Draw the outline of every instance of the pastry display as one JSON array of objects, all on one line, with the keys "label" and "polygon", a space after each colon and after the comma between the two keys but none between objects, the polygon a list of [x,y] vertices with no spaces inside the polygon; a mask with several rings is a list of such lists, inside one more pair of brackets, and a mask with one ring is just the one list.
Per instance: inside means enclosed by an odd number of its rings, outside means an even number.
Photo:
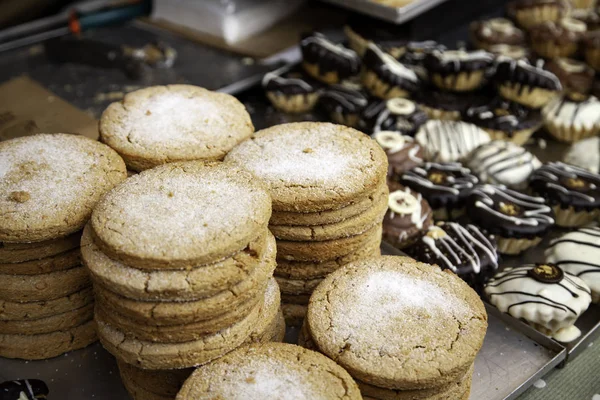
[{"label": "pastry display", "polygon": [[428,119],[428,115],[420,107],[410,100],[402,98],[394,98],[387,100],[375,101],[370,104],[363,111],[361,125],[362,130],[368,133],[376,133],[380,131],[391,131],[398,132],[404,135],[414,136],[419,129]]},{"label": "pastry display", "polygon": [[353,127],[358,127],[362,112],[368,106],[368,99],[366,95],[361,89],[359,85],[354,85],[349,83],[332,85],[323,90],[319,100],[319,105],[330,117],[333,122]]},{"label": "pastry display", "polygon": [[585,60],[596,72],[600,71],[600,30],[588,32],[584,40],[583,45],[584,50]]},{"label": "pastry display", "polygon": [[463,115],[463,121],[471,123],[476,125],[487,132],[493,140],[503,140],[512,142],[518,145],[524,145],[535,131],[536,132],[542,125],[542,119],[539,111],[530,109],[517,103],[512,102],[497,98],[485,105],[470,107]]},{"label": "pastry display", "polygon": [[419,78],[413,70],[402,64],[390,55],[384,52],[376,44],[370,44],[367,49],[363,58],[363,70],[361,78],[362,84],[369,93],[374,96],[383,99],[389,99],[397,97],[407,97],[420,88],[421,83]]},{"label": "pastry display", "polygon": [[504,60],[498,63],[496,70],[495,78],[500,95],[508,100],[513,101],[528,107],[536,109],[543,107],[545,105],[563,89],[560,82],[556,76],[540,67],[532,65],[523,60]]},{"label": "pastry display", "polygon": [[532,49],[540,56],[547,59],[552,59],[562,57],[572,57],[577,51],[580,43],[584,37],[587,30],[586,24],[580,20],[569,18],[563,18],[555,22],[553,21],[548,21],[532,27],[529,31]]},{"label": "pastry display", "polygon": [[430,88],[417,92],[413,94],[412,98],[428,115],[430,119],[459,121],[468,108],[485,104],[489,101],[488,96],[470,93],[457,93],[441,91],[434,88]]},{"label": "pastry display", "polygon": [[486,77],[494,59],[492,55],[485,51],[481,50],[469,52],[462,50],[451,51],[450,49],[445,51],[434,51],[426,55],[424,61],[424,65],[433,84],[439,88],[444,90],[461,92],[472,91],[482,86],[486,81]]},{"label": "pastry display", "polygon": [[498,256],[494,237],[486,234],[474,225],[468,224],[464,225],[454,222],[441,222],[436,225],[430,226],[424,235],[412,246],[407,251],[411,257],[422,262],[438,266],[443,269],[448,269],[455,273],[464,280],[472,287],[479,292],[483,289],[483,285],[495,274],[498,268]]},{"label": "pastry display", "polygon": [[478,176],[482,182],[501,185],[520,190],[526,189],[528,185],[528,180],[532,173],[542,165],[538,158],[524,148],[513,143],[504,141],[493,141],[479,147],[472,152],[466,164],[474,174]]},{"label": "pastry display", "polygon": [[302,65],[305,71],[312,77],[322,82],[329,84],[337,83],[359,74],[361,65],[360,58],[354,51],[343,46],[332,42],[323,35],[317,32],[303,38],[300,44],[303,60]]},{"label": "pastry display", "polygon": [[588,307],[591,300],[589,288],[581,279],[565,271],[555,264],[535,264],[506,269],[490,280],[485,288],[485,292],[490,302],[502,312],[507,313],[518,319],[524,320],[539,331],[562,342],[571,342],[582,334],[574,324],[577,319]]},{"label": "pastry display", "polygon": [[319,90],[317,86],[297,72],[291,72],[289,67],[285,66],[274,71],[265,74],[262,81],[262,86],[268,99],[278,109],[288,113],[302,113],[307,112],[313,109],[319,99]]},{"label": "pastry display", "polygon": [[598,135],[600,132],[600,100],[593,96],[579,100],[573,100],[567,97],[557,97],[545,106],[542,111],[545,126],[548,132],[556,139],[565,142],[575,142],[589,137]]},{"label": "pastry display", "polygon": [[593,69],[583,62],[577,60],[566,58],[558,58],[549,62],[545,65],[545,69],[553,73],[560,81],[565,92],[569,97],[580,100],[584,99],[591,90],[594,82],[595,74]]},{"label": "pastry display", "polygon": [[587,138],[572,144],[564,156],[564,162],[567,164],[573,165],[587,170],[595,174],[600,173],[600,138],[596,136],[595,137]]},{"label": "pastry display", "polygon": [[499,186],[486,184],[477,187],[471,192],[466,201],[466,207],[467,215],[473,223],[496,237],[498,241],[498,251],[503,254],[516,255],[529,248],[537,245],[554,224],[552,208],[546,204],[544,198],[531,196]]},{"label": "pastry display", "polygon": [[525,44],[525,34],[509,20],[504,18],[495,18],[487,20],[477,21],[470,24],[470,29],[471,37],[475,47],[488,51],[494,46],[499,45],[522,46]]},{"label": "pastry display", "polygon": [[600,175],[592,173],[581,168],[559,162],[551,162],[545,164],[532,175],[530,181],[530,187],[533,192],[546,199],[547,203],[552,207],[556,216],[556,224],[563,227],[577,227],[593,221],[600,213]]},{"label": "pastry display", "polygon": [[512,0],[507,5],[507,13],[509,17],[513,19],[521,26],[527,30],[535,26],[548,21],[557,21],[568,14],[569,10],[569,5],[567,0]]},{"label": "pastry display", "polygon": [[520,45],[496,44],[488,47],[487,50],[490,53],[496,56],[496,60],[497,60],[503,57],[515,60],[524,59],[528,59],[532,56],[528,48]]},{"label": "pastry display", "polygon": [[373,137],[386,153],[388,160],[388,178],[393,179],[400,176],[406,171],[411,169],[423,163],[423,151],[420,145],[415,142],[413,137],[405,136],[398,132],[390,131],[380,131],[372,135]]},{"label": "pastry display", "polygon": [[415,137],[416,141],[424,148],[426,160],[436,162],[451,162],[460,161],[466,158],[477,147],[490,141],[489,135],[475,125],[463,122],[435,120],[430,120],[420,128]]},{"label": "pastry display", "polygon": [[564,271],[576,276],[586,283],[591,291],[592,303],[600,303],[600,228],[596,227],[585,227],[567,233],[552,241],[545,252],[546,256],[546,262],[554,264],[558,266]]},{"label": "pastry display", "polygon": [[389,187],[390,191],[388,201],[388,209],[383,221],[383,240],[393,245],[399,249],[404,249],[414,244],[418,237],[432,225],[433,221],[433,216],[431,208],[421,194],[413,191],[409,188],[394,182],[390,182]]},{"label": "pastry display", "polygon": [[433,163],[429,162],[414,168],[402,174],[400,181],[402,184],[409,187],[423,196],[433,210],[433,214],[436,221],[451,220],[458,218],[464,213],[464,205],[466,197],[478,182],[478,178],[472,174],[470,170],[464,167],[459,163]]}]

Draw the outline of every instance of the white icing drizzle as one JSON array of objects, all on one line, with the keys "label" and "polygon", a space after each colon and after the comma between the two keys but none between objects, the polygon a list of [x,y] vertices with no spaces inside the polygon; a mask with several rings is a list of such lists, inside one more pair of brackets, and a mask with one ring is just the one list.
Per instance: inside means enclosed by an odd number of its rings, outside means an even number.
[{"label": "white icing drizzle", "polygon": [[585,71],[586,67],[586,64],[582,62],[575,60],[567,58],[559,58],[555,60],[559,67],[566,71],[570,73],[577,73]]},{"label": "white icing drizzle", "polygon": [[[399,132],[391,131],[380,131],[372,135],[377,142],[384,150],[390,154],[393,154],[398,152],[413,144],[414,144],[414,139],[408,136],[401,135]],[[421,147],[417,146],[416,147],[415,155]]]},{"label": "white icing drizzle", "polygon": [[600,182],[600,176],[592,173],[579,167],[565,164],[561,162],[551,162],[546,164],[532,175],[531,180],[539,180],[544,182],[545,186],[564,193],[587,201],[591,203],[595,201],[594,197],[570,188],[566,187],[562,184],[561,180],[574,179],[582,178],[588,182],[590,189],[596,189],[597,187],[593,182]]},{"label": "white icing drizzle", "polygon": [[387,109],[394,114],[399,115],[409,115],[413,113],[416,109],[416,105],[411,101],[407,99],[399,98],[396,98],[387,100],[386,105]]},{"label": "white icing drizzle", "polygon": [[443,64],[466,62],[479,61],[492,62],[493,58],[491,54],[483,50],[472,51],[468,52],[463,50],[448,50],[446,51],[434,51],[432,54]]},{"label": "white icing drizzle", "polygon": [[344,84],[345,85],[332,85],[329,89],[324,91],[321,95],[321,99],[328,97],[333,99],[338,103],[335,109],[335,112],[342,112],[345,110],[350,110],[358,112],[368,104],[368,101],[366,97],[356,89]]},{"label": "white icing drizzle", "polygon": [[318,45],[347,59],[352,60],[356,59],[357,55],[353,50],[347,48],[340,44],[336,44],[332,42],[322,35],[315,34],[307,37],[302,40],[302,45],[314,44]]},{"label": "white icing drizzle", "polygon": [[436,162],[454,162],[465,158],[477,147],[490,141],[489,135],[484,131],[473,124],[457,121],[450,121],[430,120],[420,128],[415,137],[416,141],[425,149],[426,157],[428,160]]},{"label": "white icing drizzle", "polygon": [[[551,208],[545,204],[544,198],[538,197],[534,197],[511,190],[503,186],[496,186],[485,184],[474,189],[471,195],[479,197],[475,204],[476,207],[481,208],[496,216],[509,221],[516,225],[522,225],[537,226],[541,223],[549,224],[553,224],[554,220],[551,216]],[[524,209],[522,216],[514,216],[505,214],[495,209],[494,206],[496,202],[508,204],[512,203]],[[495,195],[498,199],[496,201],[491,197]]]},{"label": "white icing drizzle", "polygon": [[477,148],[471,155],[468,166],[482,181],[494,184],[500,184],[512,187],[518,187],[527,182],[527,180],[533,172],[542,165],[539,159],[522,147],[510,142],[497,140],[483,145]]},{"label": "white icing drizzle", "polygon": [[390,212],[390,218],[394,218],[396,213],[397,214],[402,217],[406,215],[410,215],[411,223],[415,225],[418,229],[422,229],[424,223],[428,218],[430,214],[430,211],[423,213],[422,200],[422,195],[419,193],[415,193],[410,190],[411,189],[407,187],[402,190],[397,190],[390,193],[388,200],[388,205]]},{"label": "white icing drizzle", "polygon": [[600,138],[596,136],[579,141],[573,144],[565,155],[564,162],[590,171],[591,172],[596,174],[600,172]]},{"label": "white icing drizzle", "polygon": [[527,52],[525,48],[517,45],[500,44],[497,44],[490,46],[489,51],[494,54],[498,56],[498,60],[509,59],[521,59],[527,56]]},{"label": "white icing drizzle", "polygon": [[291,67],[289,66],[285,66],[265,74],[262,80],[262,86],[266,87],[269,82],[273,81],[278,84],[287,86],[296,85],[304,90],[308,91],[312,91],[313,87],[302,79],[294,78],[285,78],[281,76],[290,71]]},{"label": "white icing drizzle", "polygon": [[596,129],[600,130],[600,102],[595,96],[591,96],[583,102],[576,102],[568,100],[566,97],[558,97],[549,102],[542,110],[542,115],[545,122],[556,125],[560,127],[573,127],[578,130],[585,129]]},{"label": "white icing drizzle", "polygon": [[494,32],[503,34],[508,36],[514,33],[516,29],[513,23],[509,20],[504,18],[495,18],[483,22],[482,27],[482,32],[483,36],[489,37],[493,35]]},{"label": "white icing drizzle", "polygon": [[[402,176],[402,180],[413,182],[420,186],[435,190],[452,193],[457,196],[461,191],[473,188],[478,181],[476,177],[472,175],[470,170],[464,167],[459,163],[447,163],[443,164],[435,163],[427,163],[420,167],[416,167],[406,172]],[[437,184],[431,181],[428,177],[431,170],[447,172],[445,184]],[[453,175],[459,173],[459,178]]]},{"label": "white icing drizzle", "polygon": [[393,56],[384,52],[375,44],[371,43],[368,48],[375,52],[379,59],[384,63],[383,68],[388,70],[392,73],[417,84],[419,80],[415,72],[402,64],[396,60]]},{"label": "white icing drizzle", "polygon": [[587,26],[585,22],[571,18],[564,18],[559,21],[561,26],[570,31],[575,32],[586,32],[587,30]]}]

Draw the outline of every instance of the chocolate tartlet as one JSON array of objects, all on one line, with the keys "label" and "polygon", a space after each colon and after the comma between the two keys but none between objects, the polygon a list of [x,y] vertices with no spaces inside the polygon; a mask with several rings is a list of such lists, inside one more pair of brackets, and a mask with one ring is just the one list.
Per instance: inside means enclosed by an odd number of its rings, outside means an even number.
[{"label": "chocolate tartlet", "polygon": [[302,113],[307,112],[313,109],[319,98],[319,90],[317,86],[299,72],[291,71],[287,65],[274,71],[265,74],[262,81],[262,86],[267,97],[275,108],[287,113]]},{"label": "chocolate tartlet", "polygon": [[365,53],[363,60],[364,67],[361,79],[363,86],[374,96],[383,99],[388,99],[398,97],[407,97],[420,88],[421,84],[420,80],[415,72],[411,69],[399,62],[389,54],[384,52],[376,45],[370,44]]},{"label": "chocolate tartlet", "polygon": [[569,3],[565,0],[513,0],[507,4],[507,13],[511,19],[515,20],[522,28],[529,29],[547,21],[556,21],[567,15],[569,11]]},{"label": "chocolate tartlet", "polygon": [[343,46],[332,42],[323,35],[319,33],[315,33],[304,37],[300,43],[300,46],[303,58],[302,66],[307,73],[314,78],[322,82],[329,84],[334,84],[359,74],[361,62],[359,57],[354,51]]},{"label": "chocolate tartlet", "polygon": [[554,224],[552,208],[545,204],[544,198],[531,196],[499,186],[485,184],[474,189],[468,197],[466,203],[467,215],[473,223],[491,234],[495,235],[498,241],[498,251],[503,254],[515,255],[540,243],[543,237]]},{"label": "chocolate tartlet", "polygon": [[600,175],[592,173],[581,168],[559,162],[551,162],[544,165],[531,175],[530,187],[533,192],[546,199],[547,203],[552,207],[556,215],[556,224],[565,227],[576,227],[584,225],[596,219],[600,212]]},{"label": "chocolate tartlet", "polygon": [[404,135],[414,136],[418,130],[428,119],[428,114],[412,101],[402,98],[394,98],[394,99],[374,101],[365,108],[362,115],[361,128],[368,133],[375,133],[381,131],[394,131],[399,132]]},{"label": "chocolate tartlet", "polygon": [[488,51],[492,46],[504,44],[506,45],[521,46],[525,45],[525,34],[509,20],[504,18],[495,18],[487,20],[473,22],[470,26],[470,31],[473,44],[478,48]]},{"label": "chocolate tartlet", "polygon": [[543,107],[547,103],[563,89],[558,78],[552,73],[543,69],[541,66],[534,66],[523,60],[502,60],[497,66],[494,79],[499,87],[499,92],[502,97],[508,100],[513,101],[528,107],[536,109]]},{"label": "chocolate tartlet", "polygon": [[477,291],[481,292],[485,283],[494,276],[498,268],[498,255],[496,251],[497,246],[494,237],[483,232],[477,227],[471,224],[463,226],[455,222],[442,222],[430,227],[426,234],[407,250],[408,254],[418,261],[438,266],[444,270],[448,269],[455,273]]},{"label": "chocolate tartlet", "polygon": [[342,84],[332,85],[326,88],[321,94],[319,102],[320,107],[328,114],[333,122],[357,128],[362,112],[368,104],[368,99],[365,93],[361,90],[360,85],[347,84]]},{"label": "chocolate tartlet", "polygon": [[435,220],[452,220],[461,216],[464,212],[464,206],[466,198],[470,192],[479,181],[477,177],[473,175],[469,169],[464,167],[459,163],[431,163],[429,162],[405,172],[399,180],[402,184],[423,195],[433,210]]},{"label": "chocolate tartlet", "polygon": [[593,69],[586,64],[577,60],[566,58],[558,58],[548,62],[544,68],[553,73],[560,81],[566,94],[578,98],[582,98],[590,92],[594,83],[595,73]]},{"label": "chocolate tartlet", "polygon": [[587,33],[583,41],[583,45],[585,58],[586,62],[597,72],[600,72],[600,30],[592,31]]},{"label": "chocolate tartlet", "polygon": [[545,125],[549,133],[555,138],[563,142],[572,143],[590,137],[596,136],[600,131],[600,100],[593,96],[588,96],[581,100],[573,100],[567,97],[560,96],[554,99],[543,108],[542,113]]},{"label": "chocolate tartlet", "polygon": [[430,119],[434,119],[455,121],[459,121],[468,108],[485,104],[489,101],[489,97],[484,94],[474,93],[457,93],[441,91],[434,88],[426,88],[428,89],[418,91],[412,95],[412,99],[427,113]]},{"label": "chocolate tartlet", "polygon": [[486,76],[495,58],[488,52],[481,50],[469,52],[461,50],[455,51],[435,51],[426,55],[424,61],[424,65],[432,82],[439,88],[445,90],[461,92],[472,91],[482,86],[486,81]]},{"label": "chocolate tartlet", "polygon": [[428,229],[433,224],[433,217],[431,209],[422,195],[411,190],[395,182],[389,182],[390,193],[389,194],[388,209],[383,221],[383,232],[382,239],[399,249],[403,249],[412,244],[421,236],[422,232]]},{"label": "chocolate tartlet", "polygon": [[372,136],[386,153],[388,160],[388,178],[396,180],[406,171],[415,167],[423,163],[423,151],[420,145],[417,144],[411,136],[403,136],[401,133],[392,131],[379,131]]},{"label": "chocolate tartlet", "polygon": [[500,98],[496,98],[488,104],[476,107],[470,107],[464,114],[463,121],[475,124],[487,132],[493,140],[504,140],[512,142],[519,145],[525,144],[532,134],[539,129],[542,124],[542,120],[540,112]]},{"label": "chocolate tartlet", "polygon": [[586,24],[582,21],[570,18],[564,18],[556,22],[548,21],[536,26],[532,27],[530,31],[530,40],[532,49],[540,56],[547,59],[551,59],[563,57],[572,57],[577,51],[580,43],[583,39],[587,30]]}]

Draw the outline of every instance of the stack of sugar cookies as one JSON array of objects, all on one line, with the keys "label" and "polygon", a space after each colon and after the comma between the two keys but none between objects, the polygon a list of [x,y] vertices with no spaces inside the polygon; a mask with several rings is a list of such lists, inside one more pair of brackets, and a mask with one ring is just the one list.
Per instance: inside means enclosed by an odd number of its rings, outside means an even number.
[{"label": "stack of sugar cookies", "polygon": [[221,160],[234,146],[251,136],[254,130],[250,117],[242,104],[231,95],[214,92],[191,85],[169,85],[149,87],[129,93],[121,101],[113,103],[103,112],[99,126],[101,141],[113,148],[123,157],[129,170],[140,171],[170,162],[196,160],[212,161]]},{"label": "stack of sugar cookies", "polygon": [[304,122],[280,125],[258,132],[250,139],[232,150],[225,160],[243,167],[268,184],[273,201],[273,213],[268,227],[277,239],[277,268],[275,274],[281,289],[284,314],[289,325],[299,325],[304,317],[309,297],[313,290],[324,277],[346,263],[379,254],[382,221],[388,205],[388,191],[386,183],[387,157],[378,144],[367,136],[351,128],[333,124]]},{"label": "stack of sugar cookies", "polygon": [[442,271],[439,267],[417,262],[407,257],[393,257],[387,256],[351,263],[333,273],[320,284],[312,295],[299,341],[301,345],[322,352],[347,370],[357,382],[365,399],[385,400],[390,399],[446,399],[467,400],[469,397],[475,357],[482,346],[487,327],[487,316],[484,305],[474,290],[449,270]]},{"label": "stack of sugar cookies", "polygon": [[82,228],[90,217],[93,208],[104,193],[126,178],[125,164],[118,154],[105,145],[81,136],[62,134],[42,134],[0,142],[0,356],[9,358],[40,359],[55,357],[65,352],[87,346],[96,340],[93,318],[94,299],[89,276],[81,264],[79,245]]},{"label": "stack of sugar cookies", "polygon": [[136,399],[173,399],[181,381],[190,371],[176,371],[205,363],[221,356],[249,341],[268,341],[274,338],[281,339],[284,330],[278,287],[272,276],[275,265],[275,240],[268,230],[268,222],[271,215],[271,201],[266,187],[247,172],[222,163],[178,162],[157,167],[134,176],[107,194],[95,209],[82,237],[82,258],[93,279],[96,302],[95,317],[101,342],[119,361],[125,385]]}]

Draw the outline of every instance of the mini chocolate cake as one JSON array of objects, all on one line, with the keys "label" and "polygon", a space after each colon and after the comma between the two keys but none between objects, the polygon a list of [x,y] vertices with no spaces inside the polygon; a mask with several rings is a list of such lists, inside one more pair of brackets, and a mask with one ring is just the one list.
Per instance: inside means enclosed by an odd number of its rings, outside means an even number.
[{"label": "mini chocolate cake", "polygon": [[302,66],[308,74],[319,81],[330,84],[338,83],[353,76],[359,74],[361,62],[359,57],[354,51],[343,46],[332,42],[323,35],[319,33],[315,33],[304,37],[300,43],[300,46],[303,58]]},{"label": "mini chocolate cake", "polygon": [[532,27],[530,31],[531,47],[538,55],[547,59],[552,59],[562,57],[571,57],[577,52],[580,41],[584,38],[587,28],[585,23],[575,19],[565,18],[556,22],[548,21],[536,26]]},{"label": "mini chocolate cake", "polygon": [[461,50],[454,51],[434,51],[426,55],[424,61],[424,65],[432,82],[438,87],[444,90],[456,91],[460,92],[471,91],[480,87],[485,83],[487,74],[494,61],[493,55],[485,51],[481,50],[469,52]]},{"label": "mini chocolate cake", "polygon": [[521,26],[526,29],[533,27],[547,21],[556,21],[567,15],[570,9],[569,4],[566,0],[513,0],[507,4],[507,13],[510,18],[516,21]]},{"label": "mini chocolate cake", "polygon": [[262,85],[266,95],[271,102],[276,108],[288,113],[301,113],[311,111],[319,97],[319,89],[317,85],[301,73],[293,71],[287,66],[286,66],[265,74],[262,81]]},{"label": "mini chocolate cake", "polygon": [[346,83],[342,84],[332,85],[326,88],[321,94],[319,102],[320,107],[329,115],[333,122],[353,127],[357,127],[363,110],[368,106],[368,99],[365,93],[361,90],[360,86]]},{"label": "mini chocolate cake", "polygon": [[428,119],[428,114],[412,101],[401,98],[394,98],[394,99],[374,101],[365,108],[362,115],[361,126],[366,133],[375,133],[381,131],[394,131],[399,132],[404,135],[414,136],[418,130]]},{"label": "mini chocolate cake", "polygon": [[566,93],[570,96],[574,96],[577,98],[582,98],[591,91],[594,82],[595,74],[593,69],[583,62],[567,58],[558,58],[548,62],[544,68],[553,73],[560,81]]},{"label": "mini chocolate cake", "polygon": [[471,107],[485,104],[489,101],[489,97],[483,93],[456,93],[441,91],[434,88],[429,88],[419,91],[413,94],[412,98],[428,115],[430,119],[437,119],[458,121],[465,112]]},{"label": "mini chocolate cake", "polygon": [[504,18],[496,18],[487,20],[473,22],[470,26],[471,37],[475,47],[489,51],[490,47],[501,44],[517,46],[521,46],[525,45],[525,34],[509,20]]},{"label": "mini chocolate cake", "polygon": [[396,180],[406,171],[415,167],[423,163],[423,151],[420,145],[417,144],[411,136],[403,136],[401,133],[392,131],[379,131],[372,136],[386,153],[388,160],[388,179]]},{"label": "mini chocolate cake", "polygon": [[434,213],[434,220],[449,220],[457,218],[463,214],[466,197],[479,181],[477,177],[473,175],[469,169],[464,167],[459,163],[433,163],[429,162],[403,173],[399,180],[402,184],[423,195],[432,208]]}]

